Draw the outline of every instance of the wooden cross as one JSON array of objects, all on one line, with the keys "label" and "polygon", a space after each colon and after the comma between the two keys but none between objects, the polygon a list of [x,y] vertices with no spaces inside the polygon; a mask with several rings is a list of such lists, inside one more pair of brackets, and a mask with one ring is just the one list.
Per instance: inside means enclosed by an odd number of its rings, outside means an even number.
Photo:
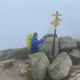
[{"label": "wooden cross", "polygon": [[54,18],[51,22],[51,26],[52,24],[55,28],[56,27],[60,25],[60,21],[63,21],[57,17],[62,16],[62,14],[59,14],[58,10],[55,14],[52,15],[55,16],[55,20]]}]

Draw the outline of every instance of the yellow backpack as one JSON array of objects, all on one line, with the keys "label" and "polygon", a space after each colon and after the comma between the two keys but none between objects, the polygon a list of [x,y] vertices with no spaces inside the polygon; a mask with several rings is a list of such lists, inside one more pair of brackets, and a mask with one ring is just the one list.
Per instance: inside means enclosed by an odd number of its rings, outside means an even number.
[{"label": "yellow backpack", "polygon": [[28,34],[27,37],[27,48],[30,49],[31,49],[32,40],[33,36],[33,34]]}]

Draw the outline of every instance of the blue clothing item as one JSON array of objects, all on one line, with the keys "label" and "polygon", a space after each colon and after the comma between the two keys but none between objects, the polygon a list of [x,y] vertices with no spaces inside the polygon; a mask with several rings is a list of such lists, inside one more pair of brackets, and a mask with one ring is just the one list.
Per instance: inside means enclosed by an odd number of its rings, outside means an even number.
[{"label": "blue clothing item", "polygon": [[39,50],[39,44],[43,42],[43,40],[38,40],[37,38],[33,38],[32,41],[32,46],[31,50],[32,48],[32,53],[38,52]]}]

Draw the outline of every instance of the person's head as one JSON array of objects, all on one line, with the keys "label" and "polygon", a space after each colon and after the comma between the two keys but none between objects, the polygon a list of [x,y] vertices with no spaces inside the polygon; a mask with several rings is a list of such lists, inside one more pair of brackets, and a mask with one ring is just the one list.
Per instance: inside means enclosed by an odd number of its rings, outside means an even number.
[{"label": "person's head", "polygon": [[38,38],[38,36],[37,32],[34,32],[33,38]]}]

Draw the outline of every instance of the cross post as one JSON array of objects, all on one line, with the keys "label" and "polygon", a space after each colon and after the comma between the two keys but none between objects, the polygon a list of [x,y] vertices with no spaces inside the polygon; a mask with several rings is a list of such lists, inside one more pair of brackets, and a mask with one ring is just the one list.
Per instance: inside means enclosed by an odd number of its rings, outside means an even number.
[{"label": "cross post", "polygon": [[62,16],[62,14],[59,14],[58,10],[55,14],[52,15],[55,16],[55,20],[54,18],[51,22],[51,25],[54,26],[54,33],[53,42],[51,50],[50,59],[51,57],[51,63],[52,61],[56,56],[55,53],[55,49],[54,51],[55,47],[56,41],[55,43],[57,36],[56,32],[57,30],[56,29],[58,25],[59,27],[61,19],[59,19],[59,16]]}]

